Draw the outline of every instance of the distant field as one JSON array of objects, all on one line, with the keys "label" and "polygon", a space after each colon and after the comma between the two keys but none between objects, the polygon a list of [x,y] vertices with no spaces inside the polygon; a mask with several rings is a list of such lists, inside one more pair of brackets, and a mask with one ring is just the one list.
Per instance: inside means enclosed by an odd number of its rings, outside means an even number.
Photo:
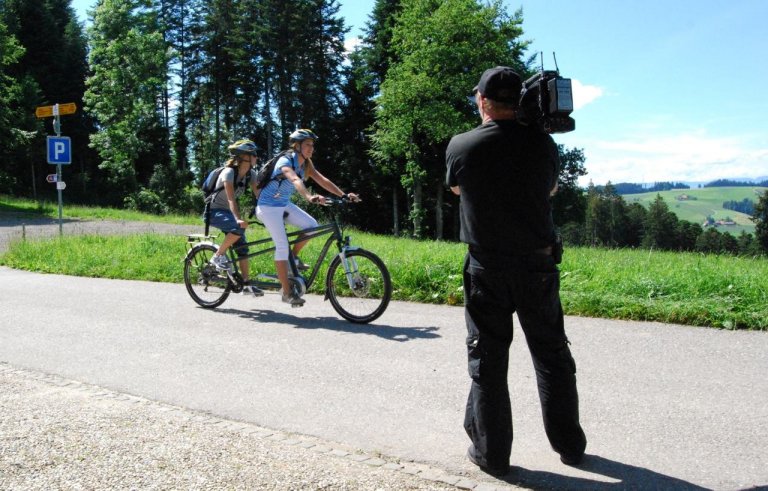
[{"label": "distant field", "polygon": [[[671,211],[675,213],[679,219],[702,224],[708,215],[712,215],[716,220],[730,218],[738,224],[734,226],[721,226],[717,228],[721,232],[727,231],[737,237],[743,230],[749,233],[754,233],[755,227],[748,215],[723,208],[722,204],[726,201],[741,201],[746,198],[754,202],[758,201],[760,195],[765,192],[768,188],[764,187],[715,187],[697,189],[679,190],[623,195],[624,200],[629,204],[637,202],[643,205],[646,209],[656,198],[657,194],[662,196]],[[684,200],[677,199],[683,195],[687,195],[690,199]]]}]

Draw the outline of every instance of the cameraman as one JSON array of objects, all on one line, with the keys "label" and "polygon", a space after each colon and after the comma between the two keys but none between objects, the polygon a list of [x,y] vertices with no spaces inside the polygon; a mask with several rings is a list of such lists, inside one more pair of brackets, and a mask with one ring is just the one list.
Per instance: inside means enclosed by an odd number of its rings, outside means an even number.
[{"label": "cameraman", "polygon": [[574,361],[568,346],[559,294],[558,248],[551,211],[550,196],[555,191],[559,172],[558,151],[552,138],[541,130],[516,121],[522,80],[510,67],[496,67],[485,71],[473,93],[483,123],[478,128],[452,137],[446,152],[447,172],[446,183],[460,198],[461,240],[469,245],[463,268],[469,375],[472,381],[465,414],[464,426],[472,442],[468,450],[468,458],[485,472],[503,476],[509,469],[513,428],[507,377],[510,347],[513,336],[513,315],[516,311],[534,363],[546,435],[564,464],[577,465],[582,459],[587,441],[580,425]]}]

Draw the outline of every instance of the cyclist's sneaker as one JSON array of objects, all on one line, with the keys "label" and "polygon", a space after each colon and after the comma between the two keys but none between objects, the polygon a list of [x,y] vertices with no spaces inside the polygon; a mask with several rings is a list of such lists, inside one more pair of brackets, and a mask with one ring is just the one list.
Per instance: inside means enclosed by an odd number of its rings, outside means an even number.
[{"label": "cyclist's sneaker", "polygon": [[302,261],[301,260],[298,256],[294,256],[294,259],[296,267],[299,271],[306,271],[310,269],[310,266]]},{"label": "cyclist's sneaker", "polygon": [[252,295],[258,297],[260,297],[264,295],[264,293],[261,289],[254,285],[248,284],[246,284],[243,288],[242,294],[245,295]]},{"label": "cyclist's sneaker", "polygon": [[232,271],[232,266],[230,262],[226,256],[220,255],[214,255],[209,262],[213,265],[220,271]]},{"label": "cyclist's sneaker", "polygon": [[305,300],[293,294],[282,294],[282,300],[284,303],[288,303],[293,307],[302,307],[305,302]]}]

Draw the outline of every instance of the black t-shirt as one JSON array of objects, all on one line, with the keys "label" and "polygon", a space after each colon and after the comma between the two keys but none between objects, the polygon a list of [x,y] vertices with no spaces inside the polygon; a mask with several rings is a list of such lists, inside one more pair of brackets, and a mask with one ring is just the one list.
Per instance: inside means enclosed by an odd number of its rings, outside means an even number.
[{"label": "black t-shirt", "polygon": [[554,243],[554,232],[550,200],[550,193],[558,181],[559,159],[556,145],[551,137],[535,128],[522,125],[513,120],[499,120],[486,123],[470,131],[454,136],[449,143],[446,153],[447,170],[446,185],[461,187],[460,204],[461,230],[459,235],[462,241],[483,251],[496,253],[504,256],[526,254]]}]

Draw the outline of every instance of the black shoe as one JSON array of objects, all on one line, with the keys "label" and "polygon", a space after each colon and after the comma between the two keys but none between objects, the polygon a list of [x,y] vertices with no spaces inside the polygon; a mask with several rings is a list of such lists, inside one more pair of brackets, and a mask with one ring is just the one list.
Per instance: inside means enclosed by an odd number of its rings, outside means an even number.
[{"label": "black shoe", "polygon": [[299,307],[304,306],[305,300],[294,294],[290,294],[288,295],[282,294],[282,301],[291,305],[291,307]]},{"label": "black shoe", "polygon": [[583,460],[584,454],[573,455],[560,454],[560,459],[563,464],[570,466],[576,466],[580,464]]},{"label": "black shoe", "polygon": [[480,464],[475,455],[475,450],[474,445],[470,445],[467,452],[467,458],[474,464],[479,467],[482,471],[494,476],[498,477],[506,475],[509,471],[509,466],[501,467],[491,467]]},{"label": "black shoe", "polygon": [[242,293],[242,294],[247,296],[252,295],[256,297],[260,297],[264,295],[264,291],[257,287],[257,286],[246,283],[243,288]]},{"label": "black shoe", "polygon": [[295,264],[298,271],[306,271],[310,269],[310,266],[302,261],[299,257],[295,256],[294,255]]}]

